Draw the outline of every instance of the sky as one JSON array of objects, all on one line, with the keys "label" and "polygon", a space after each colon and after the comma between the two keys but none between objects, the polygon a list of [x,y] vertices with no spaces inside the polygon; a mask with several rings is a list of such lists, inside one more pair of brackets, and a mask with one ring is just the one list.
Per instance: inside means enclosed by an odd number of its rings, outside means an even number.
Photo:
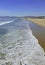
[{"label": "sky", "polygon": [[45,0],[0,0],[0,16],[45,16]]}]

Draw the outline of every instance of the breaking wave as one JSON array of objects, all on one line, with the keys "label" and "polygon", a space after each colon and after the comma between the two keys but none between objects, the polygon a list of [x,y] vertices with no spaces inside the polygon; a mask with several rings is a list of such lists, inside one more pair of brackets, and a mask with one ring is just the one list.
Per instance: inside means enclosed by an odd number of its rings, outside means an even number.
[{"label": "breaking wave", "polygon": [[[4,35],[0,37],[0,65],[45,65],[44,60],[44,51],[43,50],[38,43],[38,41],[34,36],[32,33],[31,29],[30,29],[28,24],[30,24],[28,22],[23,20],[19,20],[18,22],[18,19],[15,23],[17,28],[14,27],[14,29],[11,28],[12,31],[7,33],[7,34]],[[4,23],[6,24],[12,22],[11,20],[10,22]],[[14,23],[14,22],[13,21],[13,23]],[[14,26],[15,26],[15,25],[14,24]],[[41,63],[40,64],[40,62],[41,62]]]},{"label": "breaking wave", "polygon": [[14,21],[5,21],[7,22],[2,22],[1,21],[0,26],[6,24],[13,22]]}]

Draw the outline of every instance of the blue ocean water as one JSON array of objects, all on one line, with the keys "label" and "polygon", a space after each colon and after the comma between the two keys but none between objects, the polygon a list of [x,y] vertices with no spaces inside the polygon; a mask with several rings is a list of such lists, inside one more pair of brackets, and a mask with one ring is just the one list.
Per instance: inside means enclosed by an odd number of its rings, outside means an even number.
[{"label": "blue ocean water", "polygon": [[[34,65],[37,64],[40,65],[40,62],[41,62],[41,64],[44,64],[44,62],[41,61],[44,61],[44,52],[43,49],[40,47],[40,45],[38,44],[38,40],[35,38],[35,36],[33,35],[31,30],[29,26],[29,22],[28,21],[22,20],[21,19],[11,19],[11,20],[4,20],[4,21],[3,20],[0,21],[0,65],[21,65],[22,64],[22,65],[25,65],[26,64],[26,65],[30,65],[31,64],[31,65]],[[33,64],[32,62],[34,62]],[[40,59],[40,58],[42,58]],[[37,62],[39,62],[37,63]],[[2,22],[1,22],[2,21]],[[35,61],[36,60],[36,61]],[[38,64],[39,63],[39,64]]]}]

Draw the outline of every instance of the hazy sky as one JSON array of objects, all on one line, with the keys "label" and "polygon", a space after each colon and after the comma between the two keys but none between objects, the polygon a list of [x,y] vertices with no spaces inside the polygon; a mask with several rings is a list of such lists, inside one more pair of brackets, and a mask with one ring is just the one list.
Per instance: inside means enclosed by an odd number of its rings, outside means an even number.
[{"label": "hazy sky", "polygon": [[43,15],[45,16],[45,0],[0,0],[0,16],[37,16],[40,15],[38,16]]}]

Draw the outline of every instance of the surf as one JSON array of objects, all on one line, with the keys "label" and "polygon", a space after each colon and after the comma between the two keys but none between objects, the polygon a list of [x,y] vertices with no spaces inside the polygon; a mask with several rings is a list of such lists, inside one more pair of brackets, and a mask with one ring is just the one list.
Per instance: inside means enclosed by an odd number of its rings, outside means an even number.
[{"label": "surf", "polygon": [[14,21],[15,20],[10,20],[12,21],[8,21],[0,23],[0,27],[2,25],[8,24]]},{"label": "surf", "polygon": [[[0,60],[0,63],[1,65],[30,65],[31,64],[31,65],[34,65],[37,64],[37,61],[39,63],[38,65],[40,65],[41,63],[45,65],[43,62],[43,61],[45,61],[44,59],[44,51],[43,51],[42,47],[40,47],[38,40],[35,38],[35,36],[33,35],[32,30],[30,29],[30,27],[29,27],[29,22],[24,20],[17,20],[12,23],[12,26],[10,25],[9,26],[11,26],[11,27],[9,27],[9,28],[7,27],[8,29],[11,30],[11,32],[8,31],[9,32],[4,35],[0,38],[0,48],[1,50],[0,50],[0,58],[1,60]],[[11,22],[7,22],[6,24],[8,23],[11,23]],[[12,26],[16,26],[12,28]],[[31,62],[34,62],[34,63]],[[40,58],[42,58],[40,59]],[[9,60],[9,59],[11,59]],[[35,61],[35,60],[37,60]],[[42,62],[40,63],[40,62]],[[36,63],[34,64],[34,63]],[[7,26],[7,25],[6,26]],[[39,59],[39,60],[38,59]]]}]

